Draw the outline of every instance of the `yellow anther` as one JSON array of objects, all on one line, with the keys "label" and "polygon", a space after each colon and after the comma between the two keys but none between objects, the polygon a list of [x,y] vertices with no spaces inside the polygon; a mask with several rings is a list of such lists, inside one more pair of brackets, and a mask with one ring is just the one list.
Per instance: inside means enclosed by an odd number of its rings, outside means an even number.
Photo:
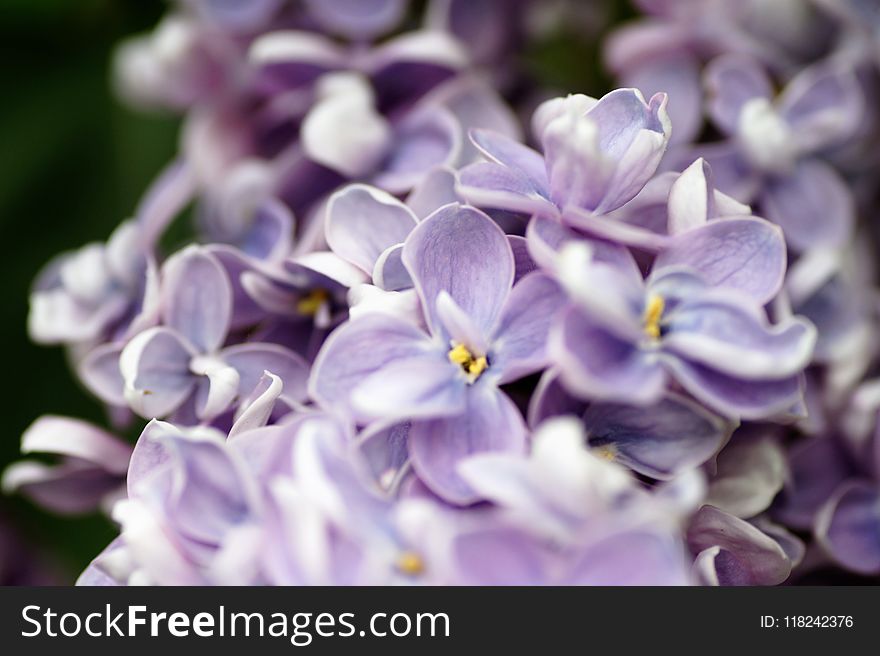
[{"label": "yellow anther", "polygon": [[655,340],[659,339],[661,332],[660,321],[665,308],[665,300],[659,295],[654,294],[650,297],[643,316],[644,327],[644,331],[650,338]]},{"label": "yellow anther", "polygon": [[448,353],[448,357],[451,362],[460,366],[467,375],[469,383],[473,383],[488,367],[488,359],[484,356],[475,357],[464,344],[457,344],[452,347]]},{"label": "yellow anther", "polygon": [[416,553],[411,551],[405,551],[398,555],[396,562],[396,568],[402,573],[409,576],[415,576],[424,572],[425,567],[424,562],[420,556]]},{"label": "yellow anther", "polygon": [[450,361],[456,364],[458,364],[464,367],[472,360],[472,355],[463,344],[458,344],[449,351],[448,356]]},{"label": "yellow anther", "polygon": [[329,299],[329,294],[325,289],[316,288],[298,300],[296,306],[297,312],[303,315],[310,316],[314,316],[325,302]]},{"label": "yellow anther", "polygon": [[592,449],[593,454],[602,459],[608,461],[614,461],[617,455],[617,448],[612,444],[606,444]]}]

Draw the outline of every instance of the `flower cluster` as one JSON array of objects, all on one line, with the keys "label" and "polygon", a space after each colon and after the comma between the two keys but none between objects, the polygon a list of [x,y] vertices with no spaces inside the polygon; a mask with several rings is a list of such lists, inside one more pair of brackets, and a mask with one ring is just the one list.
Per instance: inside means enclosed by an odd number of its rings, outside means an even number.
[{"label": "flower cluster", "polygon": [[[106,241],[60,256],[44,268],[32,290],[29,332],[35,341],[66,346],[79,381],[107,406],[114,431],[55,415],[39,418],[23,436],[22,451],[56,455],[60,462],[23,461],[6,469],[3,484],[60,513],[106,510],[121,532],[80,577],[80,584],[507,584],[774,585],[833,565],[860,574],[880,574],[880,393],[872,220],[878,220],[880,15],[856,0],[767,1],[639,0],[646,17],[615,29],[605,41],[606,59],[623,86],[600,97],[554,94],[511,64],[515,54],[556,20],[576,27],[599,19],[580,3],[433,0],[421,18],[405,0],[179,1],[154,32],[121,45],[114,68],[120,94],[138,106],[182,113],[181,155],[160,174],[133,215]],[[162,235],[193,207],[193,243],[169,253]],[[132,424],[143,429],[134,447],[112,434]]]}]

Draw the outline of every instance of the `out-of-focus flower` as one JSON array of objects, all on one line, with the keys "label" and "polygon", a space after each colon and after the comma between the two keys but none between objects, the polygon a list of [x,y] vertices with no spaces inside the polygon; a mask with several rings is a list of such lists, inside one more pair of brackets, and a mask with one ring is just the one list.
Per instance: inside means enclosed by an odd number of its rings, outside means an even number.
[{"label": "out-of-focus flower", "polygon": [[708,108],[711,118],[720,130],[730,137],[730,141],[697,147],[696,151],[711,163],[717,187],[745,203],[757,202],[762,214],[782,227],[790,247],[798,253],[817,246],[829,247],[842,246],[851,238],[855,218],[853,198],[845,182],[834,169],[817,156],[823,151],[846,142],[858,128],[864,112],[864,99],[858,80],[852,72],[832,63],[816,65],[802,72],[788,84],[777,100],[772,97],[772,82],[758,63],[743,56],[726,55],[712,61],[705,72],[710,97]]}]

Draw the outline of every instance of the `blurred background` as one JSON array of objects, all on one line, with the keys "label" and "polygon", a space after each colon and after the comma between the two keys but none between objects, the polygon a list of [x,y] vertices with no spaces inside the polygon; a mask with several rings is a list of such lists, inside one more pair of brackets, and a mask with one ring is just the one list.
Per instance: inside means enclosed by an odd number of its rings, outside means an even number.
[{"label": "blurred background", "polygon": [[[0,112],[0,240],[3,250],[2,311],[3,415],[0,470],[18,457],[20,435],[37,416],[48,413],[78,416],[104,424],[103,409],[78,385],[68,370],[63,349],[40,347],[29,342],[25,331],[29,288],[36,273],[54,255],[95,240],[105,240],[117,224],[132,213],[142,190],[176,151],[177,119],[167,116],[136,114],[114,99],[110,81],[110,58],[114,46],[122,37],[151,28],[168,5],[158,0],[3,0],[0,6],[0,83],[4,89]],[[114,537],[114,529],[104,517],[61,518],[46,514],[21,498],[0,496],[0,533],[14,526],[27,551],[37,550],[58,583],[70,583],[98,551]],[[14,548],[0,546],[0,583],[11,583],[28,574],[16,566]]]}]

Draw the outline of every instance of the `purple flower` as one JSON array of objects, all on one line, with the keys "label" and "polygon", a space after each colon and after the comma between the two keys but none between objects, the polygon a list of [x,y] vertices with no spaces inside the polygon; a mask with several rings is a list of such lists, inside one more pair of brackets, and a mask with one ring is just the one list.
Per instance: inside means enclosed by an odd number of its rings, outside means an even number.
[{"label": "purple flower", "polygon": [[731,3],[724,0],[674,1],[641,0],[638,4],[647,15],[615,30],[603,45],[605,59],[622,84],[642,89],[647,94],[666,92],[670,98],[669,111],[674,128],[672,139],[673,144],[688,144],[697,136],[702,125],[702,92],[700,76],[702,63],[714,56],[726,53],[736,53],[754,57],[775,70],[791,71],[800,63],[814,59],[828,48],[831,30],[826,16],[807,2],[757,2]]},{"label": "purple flower", "polygon": [[410,420],[409,452],[418,475],[431,489],[450,501],[463,504],[476,500],[475,493],[456,475],[456,463],[474,453],[489,450],[519,451],[524,448],[525,428],[521,415],[498,386],[539,370],[546,364],[545,341],[550,322],[563,299],[555,283],[543,273],[531,273],[513,286],[514,258],[507,236],[485,215],[470,207],[452,205],[442,208],[418,225],[407,238],[401,255],[421,300],[426,329],[386,314],[367,315],[343,325],[331,335],[316,360],[310,381],[311,395],[326,408],[334,408],[359,424],[382,419]]},{"label": "purple flower", "polygon": [[817,541],[834,560],[849,570],[863,574],[874,575],[880,573],[880,488],[876,481],[855,479],[846,482],[838,488],[821,508],[816,518],[815,531]]},{"label": "purple flower", "polygon": [[99,507],[108,512],[116,500],[124,494],[124,477],[128,468],[131,447],[106,431],[80,420],[70,418],[46,415],[35,421],[22,435],[21,452],[27,454],[40,453],[60,456],[60,463],[54,466],[35,460],[25,460],[13,464],[3,472],[2,487],[5,492],[19,491],[40,505],[57,513],[72,514],[91,512]]},{"label": "purple flower", "polygon": [[[558,275],[571,294],[574,304],[562,315],[551,340],[551,353],[566,386],[583,397],[647,404],[659,400],[672,379],[701,402],[727,417],[762,418],[790,410],[801,399],[801,373],[809,362],[815,340],[815,328],[803,319],[790,318],[770,326],[761,305],[775,294],[781,281],[781,252],[772,241],[780,237],[756,219],[716,220],[678,236],[669,249],[660,254],[647,281],[643,281],[634,265],[628,269],[593,261],[587,244],[569,244],[563,252]],[[750,231],[740,232],[740,221],[749,222],[752,240],[743,241]],[[743,267],[745,261],[756,266]]]},{"label": "purple flower", "polygon": [[[230,283],[222,267],[215,257],[199,247],[190,247],[170,259],[163,268],[161,313],[163,325],[150,328],[131,339],[118,354],[118,372],[113,371],[114,358],[93,358],[84,365],[100,384],[94,386],[96,392],[104,392],[107,403],[124,404],[146,418],[167,416],[191,401],[195,417],[210,420],[224,412],[255,388],[265,370],[273,371],[285,384],[283,398],[289,405],[304,401],[304,385],[308,366],[298,355],[275,344],[243,343],[224,347],[233,310]],[[120,380],[123,386],[109,394],[104,390],[113,390],[113,380]]]},{"label": "purple flower", "polygon": [[550,417],[575,416],[582,418],[587,443],[605,459],[625,466],[645,476],[660,480],[669,480],[705,463],[715,457],[728,440],[733,427],[698,404],[677,394],[669,393],[657,402],[646,406],[601,402],[588,403],[569,394],[560,382],[558,373],[550,369],[542,378],[531,399],[528,417],[530,426],[535,427]]},{"label": "purple flower", "polygon": [[618,89],[598,100],[582,95],[553,99],[542,104],[533,115],[533,131],[542,143],[543,155],[506,137],[486,131],[471,131],[471,139],[490,161],[471,165],[460,171],[459,191],[467,200],[477,205],[548,217],[556,217],[564,223],[599,237],[656,249],[659,241],[654,235],[610,219],[606,216],[635,197],[655,172],[666,147],[670,132],[665,94],[656,95],[647,103],[637,89]]},{"label": "purple flower", "polygon": [[687,532],[688,546],[696,555],[695,568],[705,583],[711,585],[776,585],[786,580],[791,572],[793,562],[780,543],[752,524],[707,504],[695,515]]},{"label": "purple flower", "polygon": [[52,261],[40,274],[31,295],[28,330],[32,340],[45,344],[71,344],[94,343],[106,338],[124,335],[131,325],[150,321],[152,287],[155,283],[155,266],[145,255],[141,242],[141,233],[135,222],[125,222],[117,229],[106,244],[94,243],[83,247],[78,252],[63,255]]},{"label": "purple flower", "polygon": [[497,514],[479,518],[455,535],[452,551],[456,560],[457,583],[484,584],[665,585],[687,585],[691,580],[686,554],[675,532],[681,510],[659,493],[654,497],[638,487],[626,471],[585,448],[584,436],[578,422],[570,419],[553,419],[542,425],[535,434],[531,457],[508,453],[486,453],[472,458],[461,465],[461,474],[483,496],[498,506]]},{"label": "purple flower", "polygon": [[706,82],[710,95],[708,110],[717,128],[730,137],[729,141],[695,149],[711,163],[719,189],[744,202],[757,202],[762,213],[782,227],[789,245],[798,252],[819,246],[832,247],[845,244],[851,237],[855,217],[853,199],[845,183],[837,172],[817,156],[823,151],[842,144],[859,129],[864,110],[863,94],[855,74],[838,64],[818,64],[803,71],[788,84],[777,100],[772,97],[772,83],[759,64],[745,57],[729,55],[714,60],[706,70]]}]

